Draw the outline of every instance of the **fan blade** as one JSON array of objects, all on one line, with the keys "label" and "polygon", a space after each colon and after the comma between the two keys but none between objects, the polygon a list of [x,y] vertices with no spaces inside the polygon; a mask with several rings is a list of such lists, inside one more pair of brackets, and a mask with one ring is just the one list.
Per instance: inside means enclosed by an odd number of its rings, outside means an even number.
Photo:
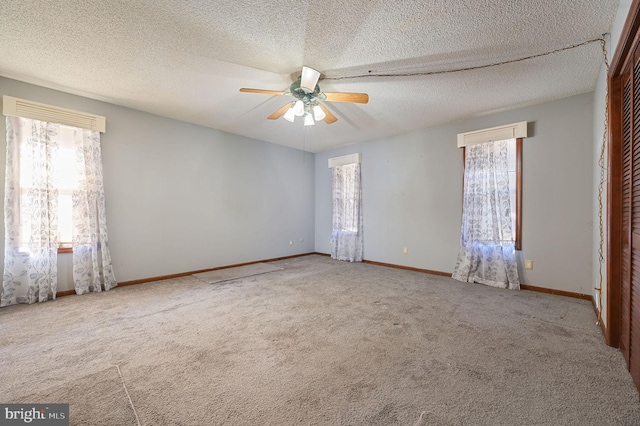
[{"label": "fan blade", "polygon": [[309,67],[303,66],[302,70],[301,81],[300,86],[307,89],[312,92],[314,91],[320,76],[320,72],[316,70]]},{"label": "fan blade", "polygon": [[334,102],[338,102],[359,103],[364,104],[368,103],[369,98],[367,93],[358,93],[336,92],[323,92],[326,96],[325,101]]},{"label": "fan blade", "polygon": [[240,88],[240,92],[257,93],[263,94],[280,95],[284,95],[287,93],[283,91],[265,90],[261,89],[245,88]]},{"label": "fan blade", "polygon": [[320,103],[318,103],[318,105],[326,115],[324,119],[322,119],[326,122],[324,123],[331,124],[337,121],[337,119],[325,106]]},{"label": "fan blade", "polygon": [[288,103],[283,106],[283,107],[279,109],[268,117],[268,119],[273,120],[275,120],[279,118],[286,113],[286,111],[292,106],[290,105],[292,104]]}]

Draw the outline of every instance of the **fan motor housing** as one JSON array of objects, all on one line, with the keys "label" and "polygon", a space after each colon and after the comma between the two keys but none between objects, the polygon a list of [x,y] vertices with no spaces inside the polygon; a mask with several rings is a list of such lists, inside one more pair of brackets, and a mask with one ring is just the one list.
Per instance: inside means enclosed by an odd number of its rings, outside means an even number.
[{"label": "fan motor housing", "polygon": [[322,94],[321,94],[319,85],[316,84],[314,91],[311,92],[307,89],[301,87],[301,79],[299,78],[291,84],[290,89],[290,93],[296,98],[303,101],[306,104],[314,100],[322,99]]}]

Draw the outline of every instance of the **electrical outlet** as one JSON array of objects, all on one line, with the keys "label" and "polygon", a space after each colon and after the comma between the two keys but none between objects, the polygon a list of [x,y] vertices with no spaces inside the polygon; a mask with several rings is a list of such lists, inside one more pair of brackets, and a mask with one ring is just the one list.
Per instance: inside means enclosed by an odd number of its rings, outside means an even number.
[{"label": "electrical outlet", "polygon": [[403,248],[403,253],[404,255],[408,255],[408,248],[406,247]]},{"label": "electrical outlet", "polygon": [[531,270],[532,268],[533,270],[533,261],[531,260],[525,260],[525,269]]},{"label": "electrical outlet", "polygon": [[292,246],[293,244],[293,240],[289,240],[289,245]]}]

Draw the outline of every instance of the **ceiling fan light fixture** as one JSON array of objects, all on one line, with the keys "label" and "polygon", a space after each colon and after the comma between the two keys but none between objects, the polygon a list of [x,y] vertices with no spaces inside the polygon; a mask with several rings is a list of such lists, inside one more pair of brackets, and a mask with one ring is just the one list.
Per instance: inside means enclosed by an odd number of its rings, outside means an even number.
[{"label": "ceiling fan light fixture", "polygon": [[305,116],[304,126],[316,125],[315,124],[313,117],[310,113],[307,113]]},{"label": "ceiling fan light fixture", "polygon": [[297,116],[303,116],[304,114],[304,104],[302,100],[297,100],[299,101],[296,101],[293,107],[294,114]]},{"label": "ceiling fan light fixture", "polygon": [[296,115],[293,107],[290,107],[284,115],[284,119],[290,122],[294,122],[295,117]]},{"label": "ceiling fan light fixture", "polygon": [[314,91],[317,83],[320,76],[320,72],[312,68],[303,65],[301,77],[301,82],[300,86],[305,89],[306,89],[310,92]]},{"label": "ceiling fan light fixture", "polygon": [[315,105],[313,108],[313,113],[315,120],[315,121],[319,121],[323,120],[326,116],[326,115],[319,105]]},{"label": "ceiling fan light fixture", "polygon": [[303,66],[302,73],[289,87],[289,91],[279,91],[262,89],[246,88],[240,88],[240,92],[268,94],[269,95],[285,95],[293,97],[295,99],[284,105],[266,118],[270,120],[276,120],[284,116],[287,121],[294,122],[296,116],[304,117],[305,125],[314,125],[316,121],[323,121],[327,124],[335,123],[337,119],[330,110],[325,107],[321,102],[338,102],[366,104],[369,101],[367,93],[329,92],[323,93],[318,83],[321,73],[313,68]]}]

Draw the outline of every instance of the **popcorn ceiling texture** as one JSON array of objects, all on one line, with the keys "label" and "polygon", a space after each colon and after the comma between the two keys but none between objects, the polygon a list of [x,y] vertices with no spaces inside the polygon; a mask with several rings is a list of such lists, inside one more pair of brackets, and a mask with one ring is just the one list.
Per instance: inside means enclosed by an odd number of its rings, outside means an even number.
[{"label": "popcorn ceiling texture", "polygon": [[0,11],[0,75],[283,145],[310,149],[317,152],[356,142],[376,139],[455,121],[493,111],[547,101],[592,91],[603,59],[599,42],[540,58],[485,69],[432,76],[367,78],[319,82],[323,91],[367,92],[371,97],[368,105],[326,103],[340,121],[329,126],[324,123],[305,129],[300,122],[270,121],[265,118],[292,98],[237,92],[241,86],[285,91],[304,65],[316,68],[328,77],[355,74],[445,70],[494,63],[541,53],[597,38],[609,30],[617,10],[618,0],[435,0],[427,2],[370,0],[326,1],[231,1],[132,0],[125,2],[65,0],[50,2],[25,0],[4,2]]}]

